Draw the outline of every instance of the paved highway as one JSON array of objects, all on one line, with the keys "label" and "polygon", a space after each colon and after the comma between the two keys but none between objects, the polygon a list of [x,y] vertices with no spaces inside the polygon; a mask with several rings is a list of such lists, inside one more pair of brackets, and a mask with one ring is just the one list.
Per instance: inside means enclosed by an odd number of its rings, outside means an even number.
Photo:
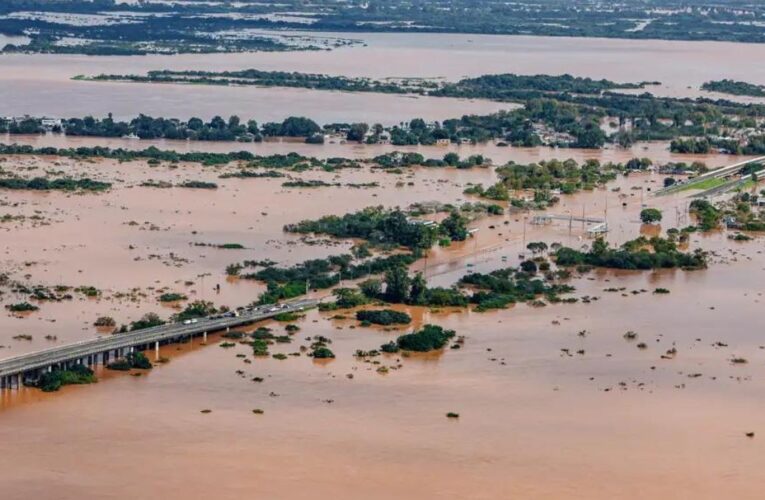
[{"label": "paved highway", "polygon": [[9,385],[5,377],[22,375],[33,370],[46,369],[60,363],[75,362],[92,356],[95,361],[98,355],[115,351],[115,358],[121,350],[141,346],[149,346],[158,342],[166,342],[240,326],[267,319],[286,312],[297,312],[315,306],[319,301],[306,299],[275,306],[271,305],[238,312],[236,317],[233,313],[202,318],[192,322],[174,323],[127,333],[118,334],[81,341],[76,343],[59,346],[0,360],[0,376],[5,387]]},{"label": "paved highway", "polygon": [[[720,185],[692,195],[693,198],[710,198],[722,195],[734,190],[740,188],[753,179],[752,174],[740,177],[726,182]],[[758,179],[762,179],[765,174],[765,168],[754,173]]]},{"label": "paved highway", "polygon": [[671,186],[654,191],[654,195],[659,196],[668,194],[686,189],[690,189],[694,184],[697,184],[709,179],[725,177],[732,175],[738,172],[748,165],[754,163],[761,163],[765,162],[765,156],[755,158],[739,162],[734,164],[710,171],[683,182],[679,182]]}]

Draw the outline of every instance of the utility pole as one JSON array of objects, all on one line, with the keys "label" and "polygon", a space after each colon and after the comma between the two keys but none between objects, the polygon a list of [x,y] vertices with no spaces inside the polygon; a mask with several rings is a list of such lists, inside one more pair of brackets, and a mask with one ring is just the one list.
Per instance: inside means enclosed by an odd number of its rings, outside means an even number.
[{"label": "utility pole", "polygon": [[476,232],[472,233],[472,237],[474,241],[474,251],[473,249],[474,257],[474,265],[477,265],[477,252],[478,254],[477,247],[477,237],[475,236],[477,232],[477,229]]}]

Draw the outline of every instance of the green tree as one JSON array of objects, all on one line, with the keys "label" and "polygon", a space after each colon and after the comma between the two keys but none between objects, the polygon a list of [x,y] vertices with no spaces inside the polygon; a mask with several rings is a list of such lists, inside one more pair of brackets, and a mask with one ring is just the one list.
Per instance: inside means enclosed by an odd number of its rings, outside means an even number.
[{"label": "green tree", "polygon": [[409,278],[407,269],[402,266],[398,266],[385,272],[385,299],[392,303],[405,303],[409,297],[411,280]]},{"label": "green tree", "polygon": [[527,245],[527,249],[533,253],[534,254],[543,253],[548,250],[548,246],[546,243],[542,242],[531,242]]},{"label": "green tree", "polygon": [[460,159],[459,155],[453,152],[451,152],[446,154],[443,158],[444,163],[451,166],[457,166],[460,160]]},{"label": "green tree", "polygon": [[159,326],[165,323],[156,313],[147,313],[140,319],[132,323],[130,329],[132,331]]},{"label": "green tree", "polygon": [[442,232],[449,236],[449,238],[455,241],[463,241],[468,238],[467,219],[461,215],[455,210],[445,219],[442,221],[440,225]]},{"label": "green tree", "polygon": [[422,273],[417,273],[412,280],[410,291],[409,299],[409,303],[417,305],[425,303],[427,298],[427,283]]},{"label": "green tree", "polygon": [[380,297],[382,294],[382,282],[378,279],[369,279],[360,283],[358,286],[363,295],[371,299]]},{"label": "green tree", "polygon": [[538,269],[538,268],[535,262],[531,260],[526,260],[522,262],[521,261],[520,266],[521,270],[527,273],[532,274],[536,273]]},{"label": "green tree", "polygon": [[608,243],[602,238],[598,238],[592,243],[591,253],[596,256],[600,256],[605,254],[609,248]]},{"label": "green tree", "polygon": [[365,123],[355,123],[351,125],[350,129],[347,134],[347,140],[360,142],[363,141],[369,129],[368,125]]},{"label": "green tree", "polygon": [[277,135],[292,137],[309,137],[319,133],[322,129],[313,120],[303,117],[289,117],[283,121],[279,129],[279,134]]},{"label": "green tree", "polygon": [[645,208],[640,213],[640,218],[643,223],[648,224],[653,224],[662,221],[662,213],[659,209],[653,208]]}]

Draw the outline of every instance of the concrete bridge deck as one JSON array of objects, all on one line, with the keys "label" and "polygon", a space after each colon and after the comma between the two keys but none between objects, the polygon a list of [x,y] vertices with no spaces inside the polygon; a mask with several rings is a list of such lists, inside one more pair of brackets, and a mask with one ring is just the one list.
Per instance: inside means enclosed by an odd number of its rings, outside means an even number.
[{"label": "concrete bridge deck", "polygon": [[173,323],[126,333],[90,339],[71,344],[59,346],[0,360],[0,388],[20,387],[26,379],[37,378],[42,372],[77,364],[93,366],[99,363],[105,364],[136,350],[157,349],[161,343],[171,343],[201,335],[206,339],[207,333],[230,329],[274,317],[282,313],[303,311],[318,304],[316,300],[304,299],[280,305],[282,306],[269,305],[239,312],[238,316],[214,317],[201,318],[192,323]]}]

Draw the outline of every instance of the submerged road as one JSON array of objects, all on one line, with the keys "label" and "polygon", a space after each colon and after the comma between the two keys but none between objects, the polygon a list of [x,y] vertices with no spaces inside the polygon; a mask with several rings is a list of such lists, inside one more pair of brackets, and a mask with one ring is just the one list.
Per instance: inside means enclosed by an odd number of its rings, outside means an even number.
[{"label": "submerged road", "polygon": [[200,335],[228,329],[271,318],[283,313],[299,312],[318,304],[316,300],[305,299],[279,305],[268,305],[225,315],[217,315],[185,322],[168,324],[126,333],[96,338],[59,346],[0,360],[0,388],[20,387],[26,379],[38,377],[42,372],[77,364],[89,366],[120,358],[130,352],[149,349],[153,346],[157,349],[161,343],[170,343]]}]

